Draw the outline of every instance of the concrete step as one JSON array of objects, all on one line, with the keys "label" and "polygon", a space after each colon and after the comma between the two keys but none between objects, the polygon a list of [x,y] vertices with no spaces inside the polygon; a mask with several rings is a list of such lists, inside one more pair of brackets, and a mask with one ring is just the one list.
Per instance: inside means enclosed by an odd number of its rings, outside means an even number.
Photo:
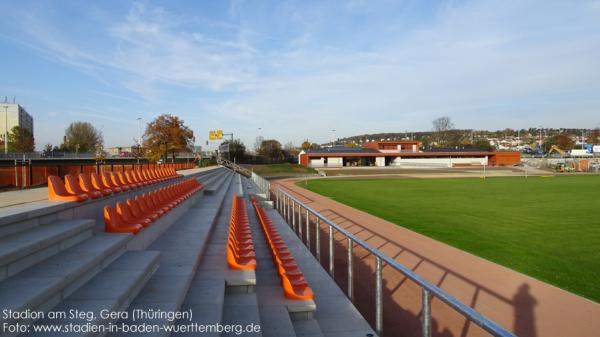
[{"label": "concrete step", "polygon": [[[224,197],[222,208],[218,215],[215,225],[212,230],[205,250],[196,273],[187,294],[181,310],[187,310],[191,309],[194,313],[193,321],[180,321],[175,324],[180,326],[192,323],[201,324],[217,324],[223,322],[223,307],[226,288],[225,279],[228,269],[226,262],[226,254],[225,247],[227,239],[227,231],[225,225],[229,218],[229,210],[231,206],[231,193],[235,188],[233,185]],[[202,336],[218,337],[221,333],[216,329],[203,333]],[[196,336],[197,333],[190,332],[173,334],[177,336]]]},{"label": "concrete step", "polygon": [[57,221],[48,225],[37,226],[22,232],[0,238],[0,281],[15,275],[21,271],[57,253],[75,245],[82,241],[90,238],[93,234],[94,221],[89,219],[80,219],[78,220],[69,220]]},{"label": "concrete step", "polygon": [[[127,243],[132,238],[131,234],[112,234],[101,233],[57,254],[19,273],[0,282],[0,308],[16,311],[23,311],[28,309],[32,311],[47,311],[76,291],[125,252]],[[5,318],[0,315],[0,326],[4,323],[29,323],[33,320]]]},{"label": "concrete step", "polygon": [[297,337],[323,337],[324,335],[317,320],[315,319],[311,319],[309,320],[296,320],[292,321],[293,326]]},{"label": "concrete step", "polygon": [[[54,311],[69,313],[75,310],[93,314],[94,319],[71,317],[51,320],[47,319],[39,321],[35,325],[64,325],[73,324],[82,326],[88,324],[107,327],[116,320],[103,316],[103,311],[117,312],[125,310],[141,290],[159,266],[159,252],[153,251],[129,251],[121,256],[87,283],[52,309]],[[105,332],[89,332],[87,333],[61,333],[61,336],[83,336],[88,337],[105,335]],[[53,333],[31,333],[20,336],[52,336],[57,334]]]},{"label": "concrete step", "polygon": [[[257,297],[255,293],[235,293],[225,295],[223,307],[223,325],[227,326],[229,325],[238,327],[242,329],[248,329],[251,327],[260,326],[261,322],[261,315],[259,312]],[[249,335],[257,337],[261,337],[265,334],[261,331],[252,334],[246,330],[241,330],[241,335],[239,330],[236,331],[222,332],[220,336],[223,337],[236,337],[242,335]],[[285,337],[289,336],[284,334],[285,335],[272,335],[270,336]]]},{"label": "concrete step", "polygon": [[[231,174],[221,191],[213,196],[205,196],[201,199],[169,229],[147,249],[161,252],[159,268],[129,306],[128,312],[138,309],[144,310],[155,309],[166,311],[179,311],[188,292],[215,221],[231,184]],[[164,330],[148,333],[110,333],[109,336],[133,336],[137,335],[152,336],[166,336],[170,334]],[[151,320],[137,320],[136,324],[146,323],[160,325],[170,325],[174,323],[164,319],[155,319]],[[131,318],[119,321],[127,324],[132,322]]]}]

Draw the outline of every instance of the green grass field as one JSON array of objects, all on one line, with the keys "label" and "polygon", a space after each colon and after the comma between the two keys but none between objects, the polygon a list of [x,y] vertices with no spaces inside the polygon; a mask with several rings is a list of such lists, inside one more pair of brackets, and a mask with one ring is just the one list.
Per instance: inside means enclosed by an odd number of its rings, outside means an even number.
[{"label": "green grass field", "polygon": [[253,170],[257,174],[262,176],[285,175],[297,175],[316,174],[317,172],[312,168],[306,167],[301,165],[293,164],[269,164],[265,165],[253,165],[247,168]]},{"label": "green grass field", "polygon": [[572,176],[568,177],[490,178],[485,180],[468,178],[446,179],[311,180],[306,187],[304,181],[298,185],[422,234],[593,300],[600,303],[600,176]]}]

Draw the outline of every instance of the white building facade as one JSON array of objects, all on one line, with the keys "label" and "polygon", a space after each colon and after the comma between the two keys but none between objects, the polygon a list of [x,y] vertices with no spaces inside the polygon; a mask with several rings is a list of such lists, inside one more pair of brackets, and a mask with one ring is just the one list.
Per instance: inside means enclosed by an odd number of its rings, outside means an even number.
[{"label": "white building facade", "polygon": [[34,132],[33,118],[21,105],[14,103],[0,103],[0,137],[3,141],[6,134],[10,133],[12,128],[16,126],[29,130],[33,136]]}]

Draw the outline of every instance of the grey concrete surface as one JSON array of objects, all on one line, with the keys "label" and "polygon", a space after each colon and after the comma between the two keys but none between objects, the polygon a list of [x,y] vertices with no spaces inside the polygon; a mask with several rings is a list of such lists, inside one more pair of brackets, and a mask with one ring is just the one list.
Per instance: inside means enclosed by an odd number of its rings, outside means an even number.
[{"label": "grey concrete surface", "polygon": [[[206,244],[211,230],[214,224],[232,178],[232,174],[228,172],[221,172],[222,176],[214,184],[222,184],[221,191],[213,196],[206,196],[202,198],[185,213],[174,225],[161,235],[161,238],[150,245],[149,249],[161,252],[160,260],[160,266],[155,273],[133,301],[128,310],[139,309],[146,309],[180,310],[190,286]],[[154,333],[143,333],[144,336],[168,336],[166,331],[158,331]],[[147,322],[153,324],[174,324],[165,320],[153,320]],[[139,335],[135,333],[111,333],[110,336],[124,336]],[[124,323],[132,323],[131,319],[122,321]]]},{"label": "grey concrete surface", "polygon": [[[119,311],[126,308],[141,289],[141,287],[155,271],[158,267],[159,253],[154,251],[140,251],[136,252],[128,252],[123,255],[107,268],[98,274],[89,282],[52,309],[54,311],[70,312],[72,310],[77,310],[83,312],[93,312],[94,319],[68,317],[57,319],[45,319],[35,323],[42,325],[63,325],[72,324],[83,325],[87,323],[106,326],[115,319],[101,318],[100,312],[104,310]],[[101,336],[105,333],[94,333],[90,332],[85,334],[79,333],[60,334],[67,336]],[[21,335],[22,336],[52,336],[56,333],[32,333]]]},{"label": "grey concrete surface", "polygon": [[44,225],[35,227],[26,231],[0,238],[0,267],[7,271],[4,275],[0,275],[0,281],[7,277],[15,275],[19,272],[37,263],[58,252],[66,249],[92,236],[93,221],[88,219],[74,220],[59,221],[50,225]]},{"label": "grey concrete surface", "polygon": [[[127,234],[107,235],[97,235],[89,239],[55,255],[19,273],[0,282],[0,308],[16,310],[47,310],[53,307],[72,293],[103,269],[124,252],[127,242],[131,236]],[[0,326],[5,320],[0,316]],[[7,320],[7,322],[15,323],[15,320]]]}]

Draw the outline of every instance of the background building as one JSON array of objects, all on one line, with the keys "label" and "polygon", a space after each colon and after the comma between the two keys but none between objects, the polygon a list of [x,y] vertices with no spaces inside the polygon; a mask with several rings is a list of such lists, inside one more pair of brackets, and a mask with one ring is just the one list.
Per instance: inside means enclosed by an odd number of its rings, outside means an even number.
[{"label": "background building", "polygon": [[461,150],[457,149],[440,149],[420,150],[421,143],[417,141],[382,141],[365,143],[362,148],[334,147],[330,148],[302,150],[299,155],[299,163],[304,166],[315,167],[341,167],[352,166],[401,167],[447,167],[488,165],[493,166],[510,166],[520,163],[521,159],[520,152],[493,152],[470,149]]},{"label": "background building", "polygon": [[14,103],[10,103],[4,102],[0,104],[0,139],[4,140],[5,130],[8,134],[14,126],[18,126],[22,128],[26,129],[30,131],[33,136],[34,132],[33,123],[33,118],[21,105]]}]

